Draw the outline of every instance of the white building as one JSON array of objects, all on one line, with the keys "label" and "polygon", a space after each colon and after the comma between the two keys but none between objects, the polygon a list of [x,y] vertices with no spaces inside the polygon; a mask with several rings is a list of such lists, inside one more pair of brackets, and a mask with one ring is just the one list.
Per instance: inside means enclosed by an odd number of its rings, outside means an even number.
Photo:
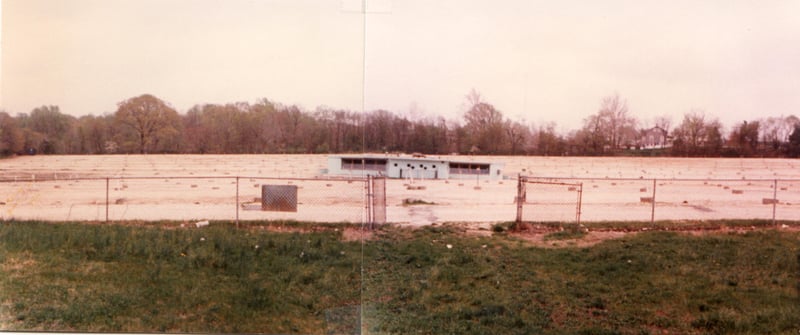
[{"label": "white building", "polygon": [[641,142],[641,149],[659,149],[669,147],[671,146],[668,135],[667,131],[660,127],[655,127],[651,128],[642,131]]},{"label": "white building", "polygon": [[439,158],[425,158],[402,156],[383,156],[375,155],[351,156],[329,156],[327,173],[331,175],[354,176],[385,176],[389,178],[414,179],[483,179],[499,180],[503,178],[502,172],[503,164],[465,161],[456,161]]}]

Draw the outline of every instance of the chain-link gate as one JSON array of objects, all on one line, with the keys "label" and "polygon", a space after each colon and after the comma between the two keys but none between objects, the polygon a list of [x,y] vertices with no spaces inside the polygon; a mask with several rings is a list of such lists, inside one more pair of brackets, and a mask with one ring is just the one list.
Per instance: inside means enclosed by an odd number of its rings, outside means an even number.
[{"label": "chain-link gate", "polygon": [[376,225],[384,224],[387,222],[386,211],[386,178],[382,177],[374,177],[370,176],[368,180],[367,185],[367,199],[368,203],[367,208],[367,222],[369,225],[370,229],[374,229]]},{"label": "chain-link gate", "polygon": [[[574,219],[577,223],[581,223],[581,213],[583,190],[583,183],[569,183],[551,179],[540,179],[524,176],[518,176],[517,195],[515,199],[517,207],[516,218],[516,222],[533,221],[534,213],[536,218],[540,221],[571,221],[570,217],[564,214],[570,212],[570,208],[574,207]],[[536,213],[531,207],[541,203],[548,203],[548,212],[542,212]],[[529,185],[536,185],[534,187],[529,194]]]}]

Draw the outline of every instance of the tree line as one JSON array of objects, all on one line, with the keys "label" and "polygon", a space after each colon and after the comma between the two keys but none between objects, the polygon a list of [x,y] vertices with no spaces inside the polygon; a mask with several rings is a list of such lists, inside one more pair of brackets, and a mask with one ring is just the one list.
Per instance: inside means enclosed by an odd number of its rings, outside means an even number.
[{"label": "tree line", "polygon": [[639,120],[630,112],[626,101],[616,94],[603,98],[596,112],[586,117],[581,128],[564,133],[557,132],[555,123],[532,125],[510,119],[473,89],[466,97],[467,109],[461,120],[447,120],[442,117],[413,118],[384,110],[358,112],[321,106],[308,111],[294,105],[284,105],[264,99],[252,103],[207,104],[196,105],[181,115],[168,103],[150,94],[146,94],[121,101],[113,114],[76,117],[62,113],[58,106],[42,106],[14,116],[0,110],[0,155],[41,154],[114,154],[141,153],[232,154],[394,152],[433,154],[460,154],[576,156],[649,155],[695,157],[800,157],[800,119],[794,116],[761,118],[736,124],[727,133],[719,121],[698,110],[690,110],[674,128],[670,117],[661,117],[648,121]]}]

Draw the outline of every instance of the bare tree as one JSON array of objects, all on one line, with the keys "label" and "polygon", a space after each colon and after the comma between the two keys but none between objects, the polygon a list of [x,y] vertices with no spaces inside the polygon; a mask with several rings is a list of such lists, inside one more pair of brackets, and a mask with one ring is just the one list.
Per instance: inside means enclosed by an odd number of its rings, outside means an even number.
[{"label": "bare tree", "polygon": [[603,154],[608,141],[606,134],[606,129],[608,128],[607,121],[600,113],[591,115],[584,120],[584,128],[579,132],[582,144],[582,151],[589,154]]},{"label": "bare tree", "polygon": [[534,148],[536,154],[548,156],[564,154],[566,144],[564,138],[557,134],[555,129],[557,125],[553,122],[552,122],[539,126],[534,132]]},{"label": "bare tree", "polygon": [[654,124],[653,122],[654,127],[662,128],[665,132],[669,133],[671,130],[672,120],[671,116],[665,115],[663,116],[659,116],[654,119]]},{"label": "bare tree", "polygon": [[785,117],[768,117],[759,121],[759,133],[761,137],[761,142],[764,143],[767,154],[779,155],[784,153],[787,148],[789,137],[793,131],[795,125],[800,123],[800,119],[793,115]]},{"label": "bare tree", "polygon": [[621,99],[618,93],[603,99],[601,105],[598,115],[605,120],[606,129],[605,130],[607,140],[612,150],[616,150],[622,147],[627,142],[632,141],[635,134],[636,119],[629,115],[628,110],[627,102]]},{"label": "bare tree", "polygon": [[581,132],[584,140],[591,150],[587,151],[596,154],[604,154],[607,149],[614,151],[620,149],[624,146],[633,144],[637,136],[636,126],[637,122],[635,118],[629,115],[627,103],[620,98],[618,94],[603,98],[598,112],[584,119],[584,126]]},{"label": "bare tree", "polygon": [[516,155],[520,150],[524,150],[524,145],[526,141],[530,136],[530,132],[528,127],[517,121],[506,120],[504,125],[504,129],[509,142],[510,149],[509,153],[512,155]]},{"label": "bare tree", "polygon": [[704,112],[697,110],[693,110],[689,113],[685,114],[682,123],[673,131],[673,152],[678,155],[698,156],[705,155],[718,155],[722,147],[722,127],[720,123],[717,119],[706,120]]}]

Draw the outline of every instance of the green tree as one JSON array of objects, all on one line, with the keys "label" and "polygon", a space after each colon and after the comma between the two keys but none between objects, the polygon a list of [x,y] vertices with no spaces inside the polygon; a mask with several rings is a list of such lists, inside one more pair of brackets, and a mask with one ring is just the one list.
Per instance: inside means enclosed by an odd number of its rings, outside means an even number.
[{"label": "green tree", "polygon": [[729,136],[728,142],[732,147],[736,149],[739,154],[743,156],[751,156],[755,154],[758,148],[759,140],[759,121],[748,122],[744,121],[740,125],[733,130]]},{"label": "green tree", "polygon": [[23,141],[22,134],[17,124],[15,119],[5,112],[0,111],[0,156],[7,156],[12,155],[23,150]]},{"label": "green tree", "polygon": [[796,123],[793,131],[789,137],[788,149],[788,153],[790,157],[795,158],[800,157],[800,123]]},{"label": "green tree", "polygon": [[115,121],[135,134],[138,152],[142,154],[154,151],[167,152],[177,149],[168,147],[177,146],[176,139],[180,133],[180,118],[176,111],[165,102],[150,94],[145,94],[140,96],[128,99],[119,103],[115,116]]},{"label": "green tree", "polygon": [[498,154],[504,141],[504,137],[503,126],[504,118],[501,112],[492,105],[483,101],[479,93],[473,89],[467,96],[467,99],[470,107],[464,116],[466,122],[465,127],[472,136],[472,146],[478,150],[470,150],[488,154]]},{"label": "green tree", "polygon": [[72,143],[67,143],[70,137],[74,125],[75,119],[72,117],[61,113],[59,107],[51,105],[49,106],[45,105],[32,110],[30,115],[22,114],[17,117],[18,124],[23,128],[23,136],[26,142],[25,147],[34,149],[43,154],[66,154]]}]

